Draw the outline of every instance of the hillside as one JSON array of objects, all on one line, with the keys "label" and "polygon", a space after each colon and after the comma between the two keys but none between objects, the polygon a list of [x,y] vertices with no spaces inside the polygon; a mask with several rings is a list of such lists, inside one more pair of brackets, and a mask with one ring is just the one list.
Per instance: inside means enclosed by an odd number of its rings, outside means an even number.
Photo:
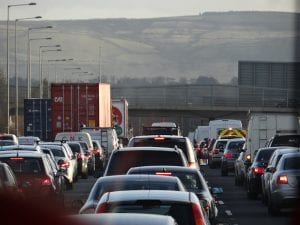
[{"label": "hillside", "polygon": [[[53,36],[53,44],[61,44],[64,52],[55,55],[49,53],[43,59],[69,57],[76,59],[71,65],[81,66],[85,70],[98,74],[99,62],[99,46],[101,46],[101,56],[102,74],[110,78],[131,77],[169,77],[177,79],[184,77],[188,79],[200,76],[214,77],[221,82],[229,82],[232,78],[237,76],[237,64],[239,60],[286,61],[294,61],[294,54],[296,34],[295,29],[296,14],[290,13],[262,12],[232,12],[216,13],[212,12],[194,16],[146,19],[104,19],[82,20],[29,22],[18,22],[18,48],[21,76],[26,77],[26,57],[27,27],[36,27],[47,24],[52,25],[56,28],[52,31],[37,32],[31,35],[35,37],[49,35]],[[0,41],[0,53],[3,69],[5,69],[6,35],[1,32]],[[33,62],[38,63],[38,43],[32,46]],[[3,20],[0,24],[0,31],[6,31],[6,24]],[[53,75],[53,67],[47,67],[46,74]],[[33,68],[33,77],[37,78],[37,64]],[[61,67],[65,66],[57,66],[57,73],[62,73]],[[11,32],[11,44],[13,41],[13,32]],[[13,62],[13,54],[11,54],[11,62]],[[13,43],[10,50],[13,52]],[[44,41],[39,45],[45,45]]]}]

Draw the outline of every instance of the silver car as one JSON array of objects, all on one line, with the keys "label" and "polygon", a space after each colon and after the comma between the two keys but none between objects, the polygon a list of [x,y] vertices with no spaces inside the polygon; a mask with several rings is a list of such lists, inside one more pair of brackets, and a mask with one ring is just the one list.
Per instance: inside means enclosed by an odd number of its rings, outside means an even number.
[{"label": "silver car", "polygon": [[283,155],[279,161],[275,171],[270,182],[270,197],[268,207],[268,212],[272,215],[277,215],[280,211],[281,208],[292,208],[297,200],[298,196],[298,187],[300,180],[300,151],[295,153],[288,153]]}]

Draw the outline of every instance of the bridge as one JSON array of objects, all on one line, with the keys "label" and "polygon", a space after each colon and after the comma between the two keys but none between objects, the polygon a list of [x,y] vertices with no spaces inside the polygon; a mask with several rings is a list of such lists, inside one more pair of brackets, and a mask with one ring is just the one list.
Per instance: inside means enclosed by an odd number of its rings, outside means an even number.
[{"label": "bridge", "polygon": [[300,110],[300,92],[289,89],[270,88],[247,86],[223,85],[174,85],[170,86],[157,86],[153,87],[149,86],[139,87],[112,87],[112,98],[126,98],[129,103],[130,122],[134,130],[134,135],[140,134],[140,126],[147,125],[154,121],[174,121],[181,125],[184,135],[187,135],[188,131],[194,130],[199,125],[207,125],[209,120],[220,118],[230,118],[241,119],[244,125],[247,126],[247,115],[249,111],[264,112],[295,112],[299,114]]}]

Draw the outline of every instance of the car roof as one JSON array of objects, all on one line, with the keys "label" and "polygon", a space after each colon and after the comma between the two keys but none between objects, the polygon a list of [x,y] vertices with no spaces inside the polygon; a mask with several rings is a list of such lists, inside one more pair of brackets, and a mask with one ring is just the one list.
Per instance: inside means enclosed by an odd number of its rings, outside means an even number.
[{"label": "car roof", "polygon": [[106,198],[108,202],[123,201],[145,200],[157,200],[164,201],[181,202],[190,203],[191,201],[191,192],[176,191],[166,190],[128,190],[124,191],[106,192],[101,198],[105,199]]},{"label": "car roof", "polygon": [[[148,174],[140,174],[136,175],[117,175],[100,177],[96,182],[96,183],[103,182],[114,182],[116,183],[128,181],[138,181],[142,180],[157,181],[172,181],[177,182],[177,177],[168,176],[146,175]],[[169,179],[170,177],[171,179]],[[166,178],[168,179],[165,179]]]},{"label": "car roof", "polygon": [[131,138],[134,139],[141,139],[139,138],[149,139],[157,137],[161,137],[175,139],[181,139],[185,138],[183,139],[187,138],[183,136],[171,135],[143,135],[139,136],[135,136]]},{"label": "car roof", "polygon": [[25,157],[35,157],[39,158],[45,156],[45,154],[43,153],[32,151],[25,151],[27,150],[21,151],[13,150],[11,151],[6,151],[0,152],[0,158],[5,157],[12,157],[16,156]]},{"label": "car roof", "polygon": [[288,153],[292,152],[291,153],[295,152],[299,152],[300,149],[298,148],[291,147],[287,147],[285,148],[279,148],[275,150],[274,155],[275,153],[278,154],[283,154]]},{"label": "car roof", "polygon": [[8,146],[1,146],[0,148],[0,152],[3,151],[14,150],[18,150],[22,151],[26,150],[31,151],[40,151],[40,147],[37,145],[10,145]]},{"label": "car roof", "polygon": [[287,158],[300,157],[300,152],[296,151],[298,152],[290,152],[283,155],[282,158]]},{"label": "car roof", "polygon": [[121,148],[114,150],[114,152],[119,151],[171,151],[169,152],[174,151],[182,151],[181,149],[175,148],[158,147],[123,147],[125,148]]},{"label": "car roof", "polygon": [[67,218],[73,219],[77,222],[82,222],[82,224],[99,225],[99,224],[112,225],[118,224],[119,225],[142,225],[140,224],[147,225],[169,225],[176,224],[174,219],[171,216],[154,214],[131,213],[102,213],[98,214],[90,214],[72,215]]},{"label": "car roof", "polygon": [[200,172],[197,169],[188,167],[174,166],[167,166],[160,165],[156,166],[149,166],[133,167],[128,170],[131,171],[129,170],[142,171],[169,171],[180,172],[191,173],[195,173]]}]

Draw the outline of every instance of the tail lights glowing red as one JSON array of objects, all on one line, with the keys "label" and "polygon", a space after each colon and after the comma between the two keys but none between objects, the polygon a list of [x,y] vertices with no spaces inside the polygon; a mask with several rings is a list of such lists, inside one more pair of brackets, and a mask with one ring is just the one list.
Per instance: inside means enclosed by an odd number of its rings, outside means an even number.
[{"label": "tail lights glowing red", "polygon": [[253,169],[254,173],[259,174],[263,174],[265,170],[263,167],[256,167],[254,168]]},{"label": "tail lights glowing red", "polygon": [[43,186],[50,186],[52,183],[50,178],[48,177],[44,178],[42,178],[42,183],[41,181],[42,185]]},{"label": "tail lights glowing red", "polygon": [[224,157],[227,158],[232,158],[232,153],[228,152],[226,152],[225,154],[224,152]]},{"label": "tail lights glowing red", "polygon": [[278,176],[277,179],[277,184],[288,184],[288,176],[286,174],[282,174]]},{"label": "tail lights glowing red", "polygon": [[69,162],[62,162],[64,163],[60,164],[60,167],[67,168],[71,165],[70,164]]},{"label": "tail lights glowing red", "polygon": [[192,203],[192,209],[195,225],[202,225],[206,224],[204,220],[204,216],[202,212],[201,208],[198,204]]},{"label": "tail lights glowing red", "polygon": [[166,176],[170,176],[173,174],[170,172],[156,172],[155,175]]},{"label": "tail lights glowing red", "polygon": [[24,158],[22,157],[11,157],[10,160],[24,160]]},{"label": "tail lights glowing red", "polygon": [[108,208],[108,204],[107,203],[103,203],[99,205],[96,210],[95,213],[105,213],[106,212]]},{"label": "tail lights glowing red", "polygon": [[157,141],[162,141],[166,139],[163,137],[155,137],[154,140]]}]

